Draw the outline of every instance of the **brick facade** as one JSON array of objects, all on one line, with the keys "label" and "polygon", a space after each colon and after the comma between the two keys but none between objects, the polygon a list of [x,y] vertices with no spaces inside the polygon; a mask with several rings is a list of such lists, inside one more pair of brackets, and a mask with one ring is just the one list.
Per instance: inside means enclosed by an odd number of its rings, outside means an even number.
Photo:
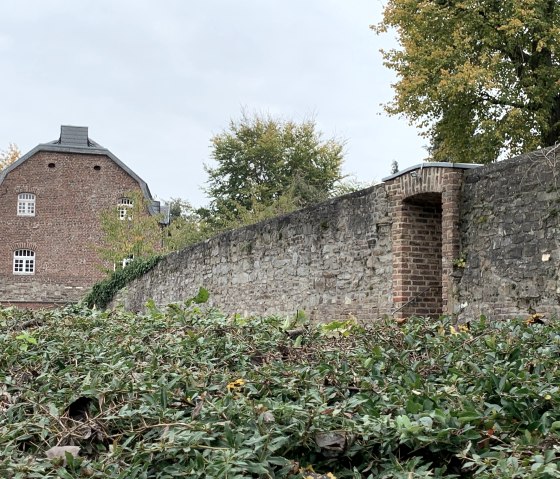
[{"label": "brick facade", "polygon": [[[102,264],[95,249],[102,237],[99,221],[101,211],[116,206],[119,200],[129,192],[136,190],[147,192],[153,207],[158,207],[157,202],[153,202],[145,185],[107,150],[87,138],[87,128],[70,127],[69,134],[77,130],[78,138],[64,141],[64,133],[69,131],[63,127],[60,142],[40,145],[19,160],[0,175],[0,304],[26,307],[47,306],[78,301],[90,286],[103,277]],[[33,251],[35,255],[35,274],[14,274],[14,251],[23,249]],[[35,214],[31,216],[18,215],[18,193],[31,193],[35,195]],[[79,144],[80,136],[87,143]]]},{"label": "brick facade", "polygon": [[460,195],[464,170],[473,166],[458,164],[451,165],[439,163],[422,165],[385,179],[391,207],[393,248],[393,313],[396,318],[403,318],[414,315],[429,316],[435,317],[453,312],[453,262],[460,255],[459,219]]}]

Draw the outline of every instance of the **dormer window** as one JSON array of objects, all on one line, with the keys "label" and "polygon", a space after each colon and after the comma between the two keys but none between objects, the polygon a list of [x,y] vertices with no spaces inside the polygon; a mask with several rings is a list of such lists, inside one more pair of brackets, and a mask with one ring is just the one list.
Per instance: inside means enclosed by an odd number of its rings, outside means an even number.
[{"label": "dormer window", "polygon": [[123,220],[127,219],[131,221],[132,217],[130,210],[131,210],[133,206],[133,202],[134,201],[129,198],[121,198],[119,201],[118,205],[119,219]]},{"label": "dormer window", "polygon": [[30,275],[35,273],[35,252],[31,250],[23,249],[14,251],[13,262],[13,273],[20,275]]},{"label": "dormer window", "polygon": [[17,216],[35,216],[35,201],[36,199],[34,194],[30,193],[21,193],[18,195]]}]

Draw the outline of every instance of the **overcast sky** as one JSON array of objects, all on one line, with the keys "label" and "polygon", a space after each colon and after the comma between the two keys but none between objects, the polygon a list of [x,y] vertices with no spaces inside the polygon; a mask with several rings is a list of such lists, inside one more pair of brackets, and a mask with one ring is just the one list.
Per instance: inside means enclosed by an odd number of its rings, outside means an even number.
[{"label": "overcast sky", "polygon": [[418,163],[425,157],[424,141],[405,120],[387,116],[380,105],[392,97],[393,74],[383,66],[379,49],[395,46],[390,35],[377,37],[368,27],[381,19],[381,0],[79,0],[0,0],[0,150],[15,142],[24,154],[38,144],[58,139],[61,124],[89,127],[89,137],[113,152],[149,184],[152,194],[161,199],[181,197],[200,207],[208,201],[201,189],[207,178],[202,164],[210,162],[210,138],[226,129],[230,120],[239,118],[242,109],[299,121],[313,117],[326,138],[333,136],[347,142],[343,172],[367,183],[389,175],[391,161],[397,160],[401,168]]}]

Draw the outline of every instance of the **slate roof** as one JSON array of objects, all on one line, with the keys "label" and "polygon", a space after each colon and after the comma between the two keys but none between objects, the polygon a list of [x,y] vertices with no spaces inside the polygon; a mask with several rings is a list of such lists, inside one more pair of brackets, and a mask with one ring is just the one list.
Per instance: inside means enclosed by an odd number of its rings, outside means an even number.
[{"label": "slate roof", "polygon": [[163,214],[163,218],[162,223],[169,224],[169,207],[166,205],[161,205],[159,201],[154,200],[146,182],[142,179],[116,156],[108,150],[89,138],[88,133],[88,127],[82,127],[62,125],[60,137],[56,140],[38,145],[5,169],[0,172],[0,186],[9,172],[16,168],[37,153],[43,151],[59,153],[72,153],[98,155],[107,156],[134,179],[139,185],[144,196],[148,202],[148,208],[151,215]]}]

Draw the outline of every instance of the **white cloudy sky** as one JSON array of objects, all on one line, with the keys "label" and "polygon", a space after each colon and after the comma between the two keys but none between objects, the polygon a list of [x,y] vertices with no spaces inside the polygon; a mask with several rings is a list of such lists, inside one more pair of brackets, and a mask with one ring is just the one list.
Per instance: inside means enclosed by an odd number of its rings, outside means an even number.
[{"label": "white cloudy sky", "polygon": [[0,0],[0,150],[15,142],[25,153],[38,144],[58,138],[61,123],[89,127],[90,137],[110,150],[149,183],[152,193],[160,199],[181,197],[198,206],[207,203],[201,188],[207,178],[202,165],[210,162],[210,137],[226,129],[230,119],[239,117],[242,108],[294,120],[314,118],[325,136],[347,140],[344,172],[367,182],[388,176],[392,160],[397,160],[401,168],[420,162],[425,156],[424,141],[405,120],[386,116],[380,104],[391,99],[393,76],[382,64],[379,49],[394,46],[391,36],[378,37],[367,27],[381,19],[382,0],[94,0]]}]

